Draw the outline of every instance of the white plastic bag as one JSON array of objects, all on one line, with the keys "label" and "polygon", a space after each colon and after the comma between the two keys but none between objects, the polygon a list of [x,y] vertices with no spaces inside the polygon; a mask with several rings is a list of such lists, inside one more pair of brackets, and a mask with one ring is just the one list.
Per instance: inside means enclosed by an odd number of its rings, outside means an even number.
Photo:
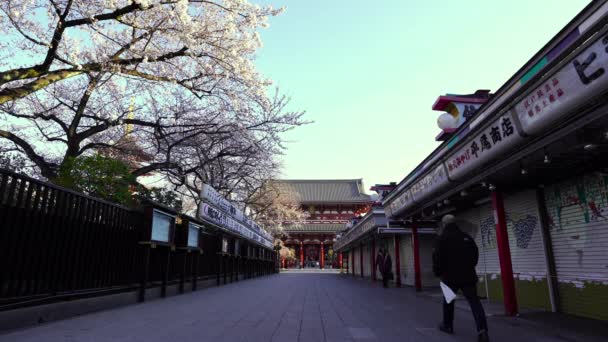
[{"label": "white plastic bag", "polygon": [[456,295],[449,286],[442,282],[440,282],[440,286],[441,288],[445,299],[448,304],[452,302],[456,297]]}]

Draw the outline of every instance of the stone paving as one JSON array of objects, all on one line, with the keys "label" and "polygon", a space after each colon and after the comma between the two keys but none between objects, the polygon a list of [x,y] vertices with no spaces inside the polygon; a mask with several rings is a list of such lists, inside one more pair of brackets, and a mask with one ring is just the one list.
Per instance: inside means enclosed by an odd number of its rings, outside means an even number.
[{"label": "stone paving", "polygon": [[[205,289],[192,293],[96,313],[0,335],[0,341],[242,341],[430,341],[476,341],[471,313],[466,310],[456,310],[456,334],[452,337],[439,332],[435,328],[441,316],[441,305],[427,296],[417,294],[410,288],[395,288],[383,289],[379,283],[344,275],[316,273],[289,273],[253,279],[214,288]],[[517,319],[501,317],[489,317],[490,330],[492,341],[567,341],[554,331],[517,323]],[[594,341],[591,337],[584,341]]]}]

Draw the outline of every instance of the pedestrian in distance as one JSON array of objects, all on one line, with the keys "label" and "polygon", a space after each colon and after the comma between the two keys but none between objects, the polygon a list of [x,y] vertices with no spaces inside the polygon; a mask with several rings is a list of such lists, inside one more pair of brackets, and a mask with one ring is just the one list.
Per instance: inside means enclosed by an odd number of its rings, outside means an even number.
[{"label": "pedestrian in distance", "polygon": [[383,247],[379,251],[376,262],[377,265],[382,277],[383,287],[386,288],[388,287],[388,281],[393,279],[392,266],[392,260],[389,253]]},{"label": "pedestrian in distance", "polygon": [[[487,322],[484,309],[477,294],[477,287],[478,277],[475,269],[479,256],[478,248],[473,238],[469,235],[460,230],[453,215],[445,215],[441,222],[442,230],[435,243],[433,251],[433,271],[436,276],[455,293],[461,290],[470,305],[476,324],[478,335],[478,342],[489,342]],[[444,297],[443,310],[443,320],[438,329],[449,334],[454,334],[453,322],[454,318],[454,300],[448,304]]]},{"label": "pedestrian in distance", "polygon": [[[375,266],[380,273],[381,277],[383,277],[383,270],[384,252],[383,248],[379,248],[378,251],[375,261]],[[383,284],[384,282],[384,277],[383,279]]]}]

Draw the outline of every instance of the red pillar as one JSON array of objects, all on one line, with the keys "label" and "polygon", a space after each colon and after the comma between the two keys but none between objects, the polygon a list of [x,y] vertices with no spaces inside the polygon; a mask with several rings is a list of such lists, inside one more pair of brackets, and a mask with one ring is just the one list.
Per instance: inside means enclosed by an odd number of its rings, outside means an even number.
[{"label": "red pillar", "polygon": [[324,247],[323,242],[321,242],[320,247],[320,269],[323,269],[324,267]]},{"label": "red pillar", "polygon": [[343,268],[343,256],[342,252],[339,252],[339,264],[340,272],[342,272]]},{"label": "red pillar", "polygon": [[360,247],[360,273],[361,277],[365,276],[363,274],[363,245],[361,242]]},{"label": "red pillar", "polygon": [[399,245],[400,247],[400,235],[396,234],[394,235],[395,255],[395,279],[396,285],[397,287],[401,287],[400,265],[400,250]]},{"label": "red pillar", "polygon": [[377,277],[376,276],[375,257],[376,253],[375,252],[375,237],[372,241],[371,260],[370,259],[371,265],[371,270],[372,280],[375,281],[376,281]]},{"label": "red pillar", "polygon": [[300,258],[301,268],[304,268],[304,255],[303,242],[301,242],[300,245]]},{"label": "red pillar", "polygon": [[415,224],[412,229],[412,243],[414,262],[415,284],[416,291],[421,291],[422,289],[421,273],[420,266],[420,250],[419,243],[418,228]]},{"label": "red pillar", "polygon": [[500,264],[503,289],[505,312],[506,316],[515,316],[518,312],[518,307],[514,282],[512,264],[508,236],[503,198],[501,194],[497,191],[492,191],[492,201],[494,212],[494,217],[496,225],[496,237]]}]

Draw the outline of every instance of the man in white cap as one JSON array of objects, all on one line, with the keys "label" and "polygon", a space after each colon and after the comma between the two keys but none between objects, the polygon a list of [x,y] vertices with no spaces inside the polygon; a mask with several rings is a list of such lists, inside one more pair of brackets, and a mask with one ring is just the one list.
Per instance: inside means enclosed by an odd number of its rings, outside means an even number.
[{"label": "man in white cap", "polygon": [[[459,229],[454,215],[445,215],[441,222],[442,229],[433,249],[433,270],[436,276],[440,277],[442,282],[455,292],[461,290],[470,305],[477,327],[479,342],[485,342],[489,341],[487,322],[482,304],[477,295],[477,286],[478,278],[475,268],[477,264],[479,255],[477,246],[473,238]],[[443,311],[443,321],[438,329],[449,334],[453,334],[454,308],[454,301],[447,303],[444,298]]]}]

